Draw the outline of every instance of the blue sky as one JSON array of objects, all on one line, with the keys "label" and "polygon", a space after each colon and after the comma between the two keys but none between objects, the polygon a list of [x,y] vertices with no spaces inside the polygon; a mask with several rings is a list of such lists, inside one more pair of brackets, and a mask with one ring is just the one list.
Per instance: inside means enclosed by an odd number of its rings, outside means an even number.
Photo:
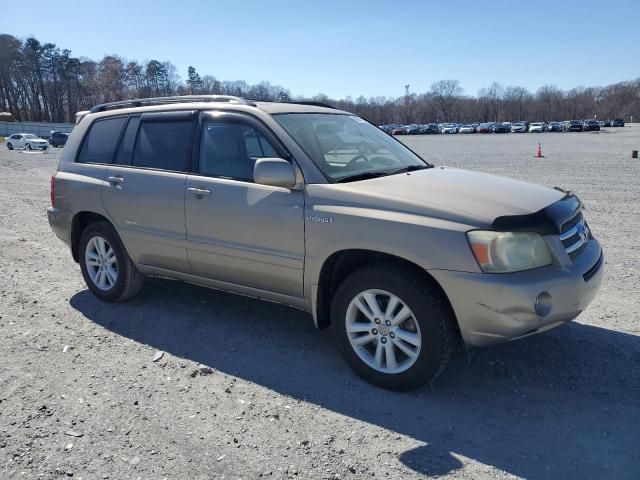
[{"label": "blue sky", "polygon": [[288,88],[295,94],[312,95],[323,93],[336,98],[348,96],[398,96],[404,93],[404,84],[410,84],[412,92],[426,92],[435,80],[457,78],[468,95],[497,81],[505,85],[522,85],[533,91],[545,84],[554,84],[562,88],[603,85],[640,77],[640,0],[562,0],[384,1],[279,1],[228,0],[224,2],[177,0],[55,1],[29,0],[29,15],[21,19],[5,13],[0,18],[0,32],[25,37],[29,35],[71,50],[74,55],[99,59],[105,54],[117,54],[126,58],[171,60],[185,79],[187,67],[193,64],[201,75],[211,74],[222,80],[246,80],[249,84],[265,80]]}]

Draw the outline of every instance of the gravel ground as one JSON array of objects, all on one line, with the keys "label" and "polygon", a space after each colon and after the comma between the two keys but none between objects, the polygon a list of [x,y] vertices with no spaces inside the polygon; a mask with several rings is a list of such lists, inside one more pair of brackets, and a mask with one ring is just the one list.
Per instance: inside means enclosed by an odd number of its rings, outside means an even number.
[{"label": "gravel ground", "polygon": [[[433,386],[404,395],[376,389],[355,377],[338,356],[327,331],[316,332],[308,316],[293,309],[166,280],[150,279],[137,299],[125,304],[102,304],[89,293],[66,247],[52,235],[46,220],[50,176],[55,170],[60,151],[51,154],[8,152],[0,145],[0,478],[168,479],[307,478],[345,479],[446,477],[451,478],[591,478],[640,479],[640,338],[639,315],[640,161],[630,159],[630,149],[640,147],[640,128],[632,127],[594,134],[532,134],[406,137],[402,140],[435,163],[481,170],[576,191],[586,203],[588,222],[606,250],[606,276],[600,296],[575,322],[535,337],[494,348],[463,352]],[[542,142],[545,159],[533,159],[538,140]]]}]

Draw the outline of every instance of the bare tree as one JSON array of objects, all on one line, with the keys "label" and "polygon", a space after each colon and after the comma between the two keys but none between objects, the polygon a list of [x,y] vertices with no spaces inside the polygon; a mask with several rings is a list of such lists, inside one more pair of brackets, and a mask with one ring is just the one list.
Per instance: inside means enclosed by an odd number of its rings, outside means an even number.
[{"label": "bare tree", "polygon": [[430,93],[439,105],[442,116],[442,120],[445,121],[453,119],[453,111],[455,104],[459,101],[463,91],[458,80],[441,80],[432,84]]},{"label": "bare tree", "polygon": [[[188,71],[187,80],[182,82],[173,63],[154,59],[142,62],[123,58],[117,55],[108,55],[99,60],[73,57],[70,51],[49,43],[43,43],[32,37],[22,40],[7,34],[0,34],[0,110],[9,111],[17,120],[56,121],[73,121],[76,112],[104,102],[129,98],[193,93],[226,94],[271,101],[306,100],[283,87],[264,81],[251,86],[243,81],[221,81],[211,75],[199,75],[195,69]],[[465,96],[458,80],[442,80],[434,83],[427,93],[414,93],[393,98],[380,97],[332,99],[322,93],[310,99],[332,104],[362,116],[377,124],[392,123],[423,123],[455,121],[463,122],[511,120],[562,120],[576,118],[640,118],[640,78],[602,87],[580,87],[564,91],[553,85],[544,85],[533,95],[521,86],[504,87],[498,82],[480,90],[477,96]]]}]

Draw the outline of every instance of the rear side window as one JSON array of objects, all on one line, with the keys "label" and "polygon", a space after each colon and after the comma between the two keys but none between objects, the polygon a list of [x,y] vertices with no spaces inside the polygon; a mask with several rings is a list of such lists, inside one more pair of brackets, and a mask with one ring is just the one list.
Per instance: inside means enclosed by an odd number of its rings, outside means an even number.
[{"label": "rear side window", "polygon": [[176,171],[184,171],[187,164],[187,158],[193,126],[193,121],[174,121],[152,122],[142,121],[139,129],[134,151],[133,162],[134,166]]},{"label": "rear side window", "polygon": [[127,117],[119,117],[100,120],[94,122],[85,138],[77,161],[85,163],[102,163],[107,164],[112,162],[113,157],[118,139]]},{"label": "rear side window", "polygon": [[132,155],[137,132],[140,122],[140,116],[130,117],[128,122],[119,147],[115,163],[119,165],[131,165],[132,161]]}]

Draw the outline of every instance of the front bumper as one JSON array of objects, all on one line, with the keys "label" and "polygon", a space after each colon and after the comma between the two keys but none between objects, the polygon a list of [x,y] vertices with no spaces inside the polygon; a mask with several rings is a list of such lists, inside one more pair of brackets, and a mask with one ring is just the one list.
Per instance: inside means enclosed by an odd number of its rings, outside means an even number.
[{"label": "front bumper", "polygon": [[[553,265],[523,272],[504,274],[473,273],[438,270],[430,272],[446,292],[455,313],[465,343],[472,346],[489,346],[547,330],[577,317],[591,303],[598,291],[604,274],[602,251],[596,240],[590,240],[585,250],[568,266]],[[546,292],[550,297],[549,308],[540,315],[536,311],[536,298]]]}]

